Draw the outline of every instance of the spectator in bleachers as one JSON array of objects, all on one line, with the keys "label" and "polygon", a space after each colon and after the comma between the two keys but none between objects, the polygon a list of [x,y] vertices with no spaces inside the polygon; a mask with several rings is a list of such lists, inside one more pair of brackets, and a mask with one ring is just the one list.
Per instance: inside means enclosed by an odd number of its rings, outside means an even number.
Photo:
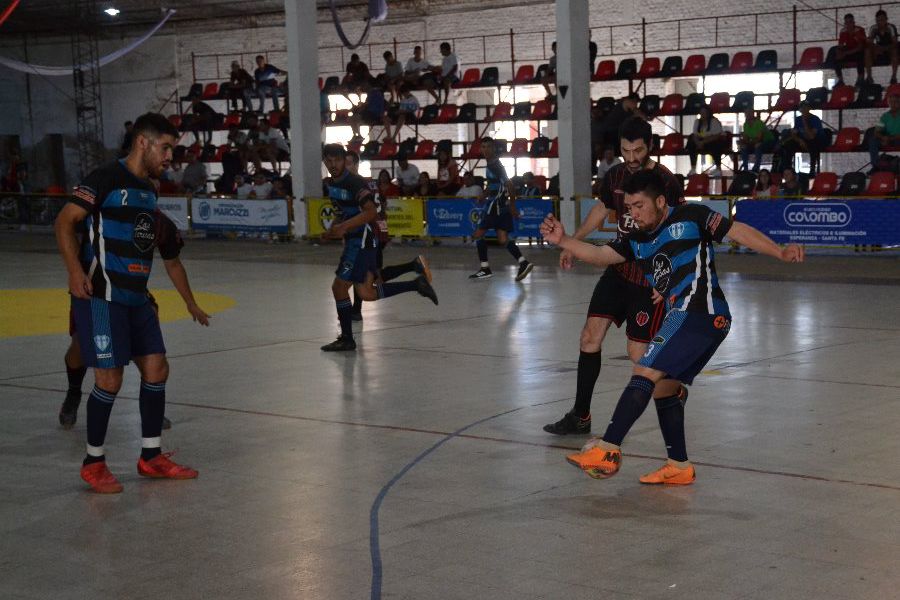
[{"label": "spectator in bleachers", "polygon": [[484,191],[483,184],[479,183],[479,182],[472,171],[467,171],[463,177],[463,186],[457,191],[456,196],[460,198],[472,198],[481,201],[483,198]]},{"label": "spectator in bleachers", "polygon": [[188,165],[184,167],[181,182],[182,186],[186,192],[193,194],[200,194],[205,193],[207,184],[208,176],[207,170],[205,164],[198,160],[197,154],[193,152],[186,152],[185,157]]},{"label": "spectator in bleachers", "polygon": [[228,85],[227,93],[232,111],[238,112],[238,99],[242,100],[242,110],[247,111],[252,109],[251,97],[254,80],[252,76],[236,60],[231,63],[230,79]]},{"label": "spectator in bleachers", "polygon": [[767,169],[760,169],[758,175],[754,188],[752,198],[767,199],[778,195],[778,187],[773,184],[771,177],[771,172]]},{"label": "spectator in bleachers", "polygon": [[401,191],[399,187],[392,182],[390,172],[386,169],[380,169],[377,179],[377,186],[379,194],[386,198],[399,196]]},{"label": "spectator in bleachers", "polygon": [[699,168],[698,159],[701,154],[708,154],[712,156],[715,167],[709,174],[714,177],[721,175],[721,165],[722,155],[730,150],[729,141],[723,130],[721,123],[712,113],[709,107],[705,105],[701,108],[699,116],[694,124],[692,133],[687,140],[686,147],[689,157],[691,168],[688,175],[696,174],[695,163]]},{"label": "spectator in bleachers", "polygon": [[281,75],[288,75],[286,72],[268,63],[263,55],[258,55],[256,58],[257,67],[254,72],[254,77],[256,85],[256,94],[260,101],[258,111],[261,115],[264,111],[265,99],[267,96],[272,98],[273,108],[275,111],[279,111],[278,94],[278,82],[276,76]]},{"label": "spectator in bleachers", "polygon": [[423,56],[421,46],[415,46],[414,50],[414,54],[406,63],[404,71],[404,76],[405,80],[410,86],[417,87],[421,86],[423,75],[430,72],[431,65]]},{"label": "spectator in bleachers", "polygon": [[289,197],[289,192],[285,181],[281,178],[276,178],[272,183],[272,188],[270,193],[268,197],[270,199],[283,199]]},{"label": "spectator in bleachers", "polygon": [[324,90],[320,90],[320,127],[324,128],[331,119],[331,109],[329,95]]},{"label": "spectator in bleachers", "polygon": [[234,182],[235,195],[240,199],[248,199],[253,188],[253,184],[242,175],[235,175]]},{"label": "spectator in bleachers", "polygon": [[[399,104],[395,107],[388,110],[383,117],[383,123],[385,130],[385,135],[386,139],[399,139],[401,129],[408,119],[413,121],[419,108],[419,103],[416,97],[412,93],[408,84],[403,84],[399,90]],[[393,119],[396,123],[396,128],[392,135],[391,128],[391,122]]]},{"label": "spectator in bleachers", "polygon": [[267,176],[267,173],[263,170],[257,170],[254,174],[252,188],[248,197],[258,199],[265,199],[269,198],[272,188],[272,184]]},{"label": "spectator in bleachers", "polygon": [[888,21],[887,12],[879,9],[876,13],[876,24],[871,27],[869,31],[866,58],[867,83],[873,84],[872,68],[878,58],[885,55],[889,57],[892,69],[891,84],[897,83],[898,57],[898,35],[896,27]]},{"label": "spectator in bleachers", "polygon": [[451,158],[450,153],[445,150],[440,150],[437,154],[437,180],[435,184],[435,193],[442,196],[453,195],[460,188],[459,175],[459,170],[456,161]]},{"label": "spectator in bleachers", "polygon": [[742,162],[740,169],[747,170],[750,152],[754,153],[754,164],[753,171],[759,171],[763,154],[773,151],[775,144],[774,134],[767,128],[766,123],[759,118],[753,109],[748,109],[745,113],[745,119],[739,144]]},{"label": "spectator in bleachers", "polygon": [[541,196],[542,192],[535,182],[535,177],[533,172],[528,171],[523,174],[521,186],[517,189],[516,198],[532,198]]},{"label": "spectator in bleachers", "polygon": [[[355,106],[350,116],[350,125],[354,135],[360,135],[360,129],[361,125],[368,125],[383,124],[386,111],[386,104],[383,91],[379,88],[375,87],[371,87],[366,90],[366,97],[365,101]],[[372,137],[370,129],[370,140],[377,139]]]},{"label": "spectator in bleachers", "polygon": [[120,158],[127,156],[131,149],[133,137],[132,129],[133,125],[133,121],[126,121],[124,124],[124,131],[122,141],[120,147]]},{"label": "spectator in bleachers", "polygon": [[793,165],[794,153],[799,152],[808,152],[810,156],[810,175],[817,172],[821,150],[825,148],[827,141],[827,135],[821,120],[810,112],[810,105],[804,101],[799,104],[800,115],[795,118],[793,129],[789,130],[776,147],[776,151],[780,154],[780,165],[785,166]]},{"label": "spectator in bleachers", "polygon": [[234,194],[235,177],[245,171],[246,167],[246,163],[241,158],[239,153],[235,150],[230,150],[223,153],[221,157],[222,169],[222,174],[213,181],[215,191],[219,193],[230,194]]},{"label": "spectator in bleachers", "polygon": [[621,159],[616,156],[613,146],[604,147],[602,155],[598,163],[596,176],[598,181],[602,182],[608,170],[617,164],[622,163]]},{"label": "spectator in bleachers", "polygon": [[556,41],[553,41],[551,45],[552,54],[548,62],[548,67],[545,73],[541,79],[541,83],[545,90],[548,99],[552,99],[553,94],[550,88],[550,84],[556,84],[557,61],[556,48],[557,48]]},{"label": "spectator in bleachers", "polygon": [[207,144],[211,143],[212,137],[212,132],[216,124],[217,114],[215,110],[208,104],[195,97],[191,101],[191,109],[192,117],[190,120],[190,128],[194,136],[196,143],[201,143],[199,132],[203,130],[204,138],[202,144]]},{"label": "spectator in bleachers", "polygon": [[425,197],[431,196],[435,194],[435,187],[428,172],[421,172],[419,175],[418,182],[414,194],[418,196]]},{"label": "spectator in bleachers", "polygon": [[882,148],[900,145],[900,96],[896,93],[891,93],[888,97],[889,110],[882,115],[872,134],[869,138],[868,150],[872,167],[870,174],[876,171],[879,158],[879,153]]},{"label": "spectator in bleachers", "polygon": [[598,52],[598,47],[596,43],[592,40],[592,32],[589,28],[589,47],[590,69],[589,73],[591,76],[594,72],[596,59]]},{"label": "spectator in bleachers", "polygon": [[414,165],[409,163],[407,157],[402,154],[398,156],[397,162],[398,166],[396,176],[398,182],[404,194],[413,193],[417,187],[419,182],[419,169]]},{"label": "spectator in bleachers", "polygon": [[181,182],[183,174],[180,162],[173,160],[165,170],[160,180],[170,183],[172,185],[168,187],[173,188],[173,192],[177,192],[181,190]]},{"label": "spectator in bleachers", "polygon": [[622,124],[629,118],[636,115],[645,118],[638,108],[640,97],[637,93],[633,93],[620,99],[610,111],[603,118],[601,122],[600,129],[602,136],[602,142],[603,146],[611,146],[618,149],[619,143],[619,130]]},{"label": "spectator in bleachers", "polygon": [[860,86],[863,82],[866,55],[867,39],[865,30],[855,24],[854,15],[847,13],[844,18],[844,28],[840,31],[835,57],[835,70],[838,85],[844,84],[842,69],[850,63],[855,63],[857,74],[856,86]]},{"label": "spectator in bleachers", "polygon": [[284,160],[289,160],[290,156],[290,147],[280,131],[272,127],[267,119],[263,119],[259,125],[259,137],[255,149],[260,159],[266,161],[271,162],[280,173],[280,163]]},{"label": "spectator in bleachers", "polygon": [[790,197],[802,195],[802,186],[795,170],[793,167],[786,167],[783,171],[781,184],[778,190],[778,197]]},{"label": "spectator in bleachers", "polygon": [[450,89],[453,84],[459,81],[459,62],[457,56],[452,52],[451,45],[447,42],[440,43],[440,51],[443,57],[441,67],[433,67],[434,78],[429,78],[423,81],[427,91],[434,97],[436,104],[441,104],[441,95],[440,90],[443,90],[445,94],[443,104],[446,104],[449,100]]},{"label": "spectator in bleachers", "polygon": [[346,66],[346,74],[342,81],[342,85],[346,92],[354,93],[358,93],[368,87],[372,82],[372,78],[367,64],[360,59],[359,55],[354,53]]},{"label": "spectator in bleachers", "polygon": [[394,57],[393,53],[389,51],[385,51],[383,55],[385,62],[385,68],[383,74],[379,76],[377,83],[381,87],[389,92],[391,102],[394,102],[398,96],[398,90],[403,81],[403,76],[404,72],[402,64]]}]

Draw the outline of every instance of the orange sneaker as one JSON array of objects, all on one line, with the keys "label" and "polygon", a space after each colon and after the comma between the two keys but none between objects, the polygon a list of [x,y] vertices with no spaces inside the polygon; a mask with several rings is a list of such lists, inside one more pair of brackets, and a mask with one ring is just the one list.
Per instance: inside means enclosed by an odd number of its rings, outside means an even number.
[{"label": "orange sneaker", "polygon": [[101,461],[82,466],[80,473],[81,478],[90,485],[91,489],[97,493],[110,494],[122,492],[123,486],[108,469],[105,461]]},{"label": "orange sneaker", "polygon": [[139,475],[154,478],[184,479],[192,479],[198,477],[198,471],[194,469],[180,465],[168,459],[174,453],[170,452],[161,454],[152,459],[146,461],[140,457],[137,464],[137,468]]},{"label": "orange sneaker", "polygon": [[604,479],[615,475],[619,470],[622,458],[620,450],[607,450],[597,447],[593,447],[584,452],[567,456],[567,461],[580,468],[591,477],[597,479]]},{"label": "orange sneaker", "polygon": [[650,484],[689,485],[695,481],[695,471],[692,464],[685,468],[680,468],[667,462],[664,466],[657,470],[647,474],[639,478],[641,483]]}]

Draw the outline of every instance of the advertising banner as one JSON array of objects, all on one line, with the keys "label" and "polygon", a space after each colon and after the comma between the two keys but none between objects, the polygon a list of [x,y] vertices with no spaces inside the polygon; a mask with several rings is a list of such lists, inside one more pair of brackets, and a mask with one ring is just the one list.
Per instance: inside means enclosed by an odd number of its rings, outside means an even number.
[{"label": "advertising banner", "polygon": [[210,198],[194,198],[191,203],[192,226],[196,230],[239,231],[252,232],[287,233],[289,229],[288,206],[286,199],[260,200],[245,200]]},{"label": "advertising banner", "polygon": [[180,231],[185,232],[189,230],[189,220],[188,199],[184,197],[159,197],[157,200],[157,206],[160,211],[170,218]]},{"label": "advertising banner", "polygon": [[548,213],[553,212],[553,204],[552,200],[539,198],[521,198],[516,200],[515,204],[516,208],[520,215],[515,221],[515,228],[514,235],[520,237],[540,237],[539,227]]},{"label": "advertising banner", "polygon": [[900,245],[900,229],[897,225],[900,214],[900,199],[827,200],[742,200],[737,203],[736,219],[761,231],[778,243],[796,243],[822,245],[848,245],[865,244]]},{"label": "advertising banner", "polygon": [[471,236],[481,217],[481,209],[475,199],[428,199],[426,205],[426,211],[427,231],[429,236],[440,237],[454,237]]},{"label": "advertising banner", "polygon": [[422,237],[425,233],[425,201],[421,198],[388,198],[386,209],[389,235],[394,236],[405,236]]},{"label": "advertising banner", "polygon": [[328,198],[306,198],[306,207],[308,234],[311,237],[320,236],[330,227],[334,220],[334,213],[332,203]]}]

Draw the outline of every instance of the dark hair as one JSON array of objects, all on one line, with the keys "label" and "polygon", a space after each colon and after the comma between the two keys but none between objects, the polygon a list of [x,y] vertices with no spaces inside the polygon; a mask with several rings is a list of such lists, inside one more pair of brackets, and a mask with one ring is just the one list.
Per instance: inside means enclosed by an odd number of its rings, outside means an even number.
[{"label": "dark hair", "polygon": [[768,185],[770,186],[772,185],[771,172],[767,169],[761,169],[758,174],[758,175],[755,187],[755,191],[761,191],[763,190],[761,178],[762,173],[766,173],[769,177]]},{"label": "dark hair", "polygon": [[255,58],[255,60],[264,59],[265,61],[265,57],[262,55],[257,55]]},{"label": "dark hair", "polygon": [[422,46],[418,45],[414,47],[414,51],[417,50],[422,50]]},{"label": "dark hair", "polygon": [[383,58],[387,59],[389,56],[393,56],[392,52],[388,50],[383,53]]},{"label": "dark hair", "polygon": [[852,13],[848,13],[844,15],[844,20],[845,22],[848,18],[851,19],[855,20],[853,15]]},{"label": "dark hair", "polygon": [[124,126],[126,127],[130,125],[133,125],[133,122],[129,120],[124,122]]},{"label": "dark hair", "polygon": [[451,45],[447,42],[442,42],[440,45],[440,49],[445,49],[443,48],[451,49]]},{"label": "dark hair", "polygon": [[162,135],[169,135],[177,139],[179,135],[177,128],[164,116],[158,113],[148,112],[138,117],[133,125],[132,132],[134,136],[143,135],[146,137],[158,137]]},{"label": "dark hair", "polygon": [[351,61],[360,59],[359,55],[355,53],[353,53],[350,58],[351,60]]},{"label": "dark hair", "polygon": [[482,145],[484,145],[486,143],[493,143],[494,141],[494,139],[490,137],[486,136],[484,137],[482,137],[480,141],[481,141]]},{"label": "dark hair", "polygon": [[345,153],[345,157],[348,158],[352,159],[355,164],[359,164],[360,160],[360,156],[359,155],[356,151],[352,150],[347,150]]},{"label": "dark hair", "polygon": [[875,17],[877,18],[881,16],[887,17],[887,14],[885,10],[881,9],[876,12]]},{"label": "dark hair", "polygon": [[331,144],[326,144],[323,149],[323,155],[326,157],[337,157],[346,158],[346,151],[344,147],[340,144],[333,143]]},{"label": "dark hair", "polygon": [[623,189],[624,193],[631,195],[641,193],[654,200],[665,193],[665,182],[660,174],[653,170],[643,169],[632,175],[624,184]]},{"label": "dark hair", "polygon": [[642,139],[649,148],[652,141],[652,130],[650,124],[638,116],[632,116],[625,120],[622,124],[619,130],[619,138],[629,141],[635,141]]}]

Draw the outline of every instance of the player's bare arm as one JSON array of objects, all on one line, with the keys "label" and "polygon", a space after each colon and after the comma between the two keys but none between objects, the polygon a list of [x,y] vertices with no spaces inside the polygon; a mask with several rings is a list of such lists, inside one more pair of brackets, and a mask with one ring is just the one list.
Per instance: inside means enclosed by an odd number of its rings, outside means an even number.
[{"label": "player's bare arm", "polygon": [[570,252],[574,257],[589,263],[605,267],[613,264],[624,263],[626,259],[608,246],[596,246],[576,239],[566,234],[563,226],[554,215],[548,214],[541,226],[541,233],[546,240]]},{"label": "player's bare arm", "polygon": [[89,299],[93,291],[89,277],[84,272],[78,259],[79,247],[76,232],[76,226],[86,218],[88,213],[85,209],[71,203],[67,203],[60,212],[54,224],[56,239],[59,250],[68,273],[68,283],[70,293],[77,298]]},{"label": "player's bare arm", "polygon": [[782,247],[777,244],[767,236],[751,226],[738,222],[734,222],[728,232],[727,237],[737,243],[758,252],[786,262],[803,262],[805,257],[805,251],[802,245],[792,244]]},{"label": "player's bare arm", "polygon": [[204,326],[209,326],[209,319],[212,317],[199,307],[193,295],[185,268],[179,258],[168,260],[164,260],[164,265],[170,279],[184,301],[187,309],[194,321],[199,323]]}]

